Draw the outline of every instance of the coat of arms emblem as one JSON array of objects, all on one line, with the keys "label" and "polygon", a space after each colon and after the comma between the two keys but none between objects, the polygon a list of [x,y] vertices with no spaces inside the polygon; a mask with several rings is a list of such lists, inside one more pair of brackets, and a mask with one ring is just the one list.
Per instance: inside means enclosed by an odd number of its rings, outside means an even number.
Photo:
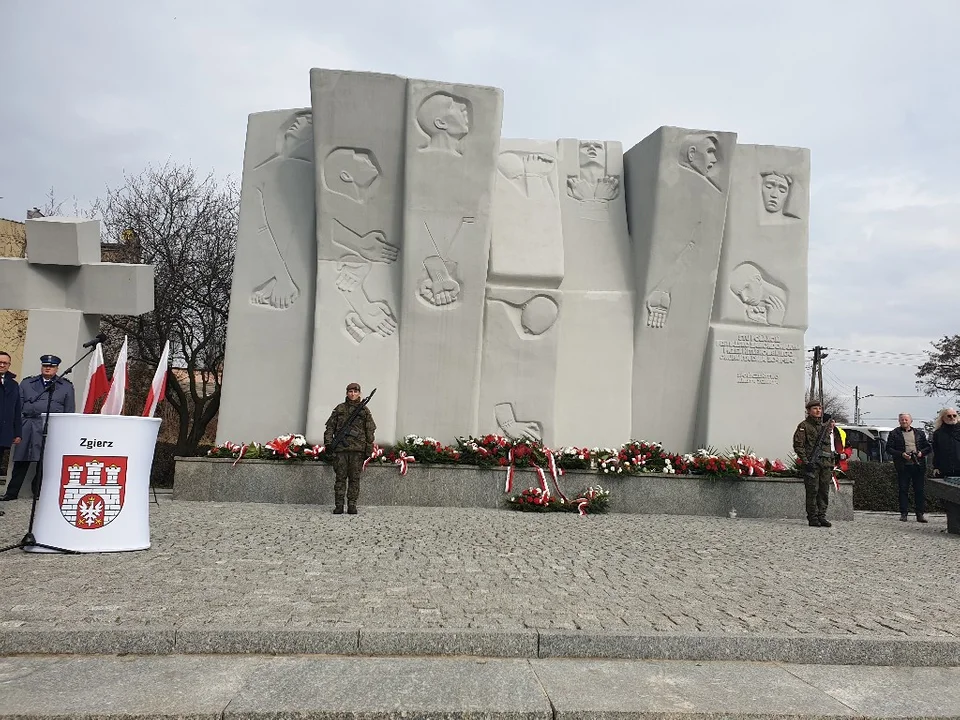
[{"label": "coat of arms emblem", "polygon": [[128,457],[114,456],[91,456],[69,455],[63,457],[59,499],[60,513],[69,524],[80,529],[96,530],[108,524],[118,516],[124,504]]}]

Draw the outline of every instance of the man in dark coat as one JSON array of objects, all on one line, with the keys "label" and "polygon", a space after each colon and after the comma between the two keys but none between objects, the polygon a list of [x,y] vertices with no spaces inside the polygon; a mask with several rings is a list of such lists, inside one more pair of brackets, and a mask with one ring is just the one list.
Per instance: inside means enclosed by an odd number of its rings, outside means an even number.
[{"label": "man in dark coat", "polygon": [[[41,355],[41,375],[26,377],[19,387],[22,407],[22,429],[21,440],[15,447],[13,473],[5,494],[0,499],[6,501],[15,500],[31,466],[39,460],[45,414],[49,403],[50,413],[73,413],[75,409],[75,396],[73,384],[65,378],[58,378],[57,374],[61,361],[59,357],[52,355]],[[39,491],[36,474],[31,487],[35,496]]]},{"label": "man in dark coat", "polygon": [[360,476],[364,459],[372,454],[376,426],[371,412],[367,406],[360,408],[357,416],[350,419],[361,404],[361,391],[359,383],[351,383],[346,387],[346,401],[335,407],[326,424],[324,439],[324,445],[329,447],[337,435],[349,422],[349,426],[342,441],[333,450],[333,463],[336,477],[334,490],[335,498],[334,514],[342,514],[345,494],[348,514],[356,514],[360,488]]},{"label": "man in dark coat", "polygon": [[[831,484],[835,459],[831,443],[833,420],[823,418],[822,404],[814,399],[806,404],[807,416],[797,427],[793,437],[793,448],[802,468],[806,494],[806,511],[809,525],[813,527],[831,527],[832,525],[825,516],[829,500],[829,489]],[[814,462],[814,455],[818,439],[820,443],[820,454]],[[824,430],[825,421],[829,426]]]},{"label": "man in dark coat", "polygon": [[939,414],[935,423],[932,439],[934,474],[941,477],[960,477],[960,424],[957,408],[946,408]]},{"label": "man in dark coat", "polygon": [[904,412],[898,416],[899,427],[890,432],[887,441],[887,451],[890,455],[894,464],[898,479],[900,521],[907,521],[909,506],[908,494],[910,486],[913,485],[917,519],[921,523],[927,522],[924,516],[925,510],[925,489],[926,457],[932,448],[923,431],[912,427],[912,416]]},{"label": "man in dark coat", "polygon": [[15,446],[20,442],[21,430],[21,400],[18,383],[15,374],[9,371],[11,356],[4,351],[0,351],[0,477],[6,474],[8,452],[11,446]]}]

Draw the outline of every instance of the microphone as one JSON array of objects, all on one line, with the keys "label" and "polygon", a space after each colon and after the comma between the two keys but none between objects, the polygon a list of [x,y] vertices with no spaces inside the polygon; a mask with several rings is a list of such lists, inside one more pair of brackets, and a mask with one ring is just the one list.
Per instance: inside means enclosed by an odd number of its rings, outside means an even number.
[{"label": "microphone", "polygon": [[106,334],[100,333],[92,340],[87,342],[82,345],[83,348],[89,348],[94,347],[98,344],[104,343],[107,339]]}]

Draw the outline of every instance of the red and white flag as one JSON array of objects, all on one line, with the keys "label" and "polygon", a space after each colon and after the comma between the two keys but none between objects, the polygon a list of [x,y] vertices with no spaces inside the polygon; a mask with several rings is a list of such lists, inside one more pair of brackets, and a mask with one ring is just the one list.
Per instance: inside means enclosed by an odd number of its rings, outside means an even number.
[{"label": "red and white flag", "polygon": [[124,342],[118,354],[108,395],[101,409],[101,414],[110,415],[122,415],[127,381],[127,363],[128,345],[126,335]]},{"label": "red and white flag", "polygon": [[96,402],[104,397],[108,393],[110,385],[106,372],[102,349],[102,345],[98,343],[90,360],[83,410],[83,414],[92,414]]},{"label": "red and white flag", "polygon": [[158,405],[165,397],[166,382],[169,358],[169,351],[170,345],[168,340],[165,344],[161,357],[147,396],[143,414],[144,417],[154,417]]}]

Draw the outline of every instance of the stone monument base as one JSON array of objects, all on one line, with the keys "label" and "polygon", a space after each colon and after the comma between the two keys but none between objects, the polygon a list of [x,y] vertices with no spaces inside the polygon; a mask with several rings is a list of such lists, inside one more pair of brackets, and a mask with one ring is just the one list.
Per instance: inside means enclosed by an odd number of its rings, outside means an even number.
[{"label": "stone monument base", "polygon": [[[685,476],[653,474],[611,476],[589,471],[567,471],[560,480],[563,491],[570,496],[584,488],[599,485],[610,491],[609,508],[610,512],[725,517],[735,508],[737,517],[805,519],[803,482],[800,478],[718,479],[701,476]],[[178,457],[175,466],[174,499],[225,502],[256,502],[333,505],[334,468],[326,463],[303,462],[285,463],[273,460],[240,460]],[[401,476],[396,465],[372,465],[362,474],[361,506],[468,507],[495,509],[504,507],[505,468],[487,469],[456,465],[409,466],[406,476]],[[853,520],[853,482],[841,481],[839,494],[831,491],[829,520]],[[536,474],[529,469],[516,469],[513,494],[538,484]]]}]

